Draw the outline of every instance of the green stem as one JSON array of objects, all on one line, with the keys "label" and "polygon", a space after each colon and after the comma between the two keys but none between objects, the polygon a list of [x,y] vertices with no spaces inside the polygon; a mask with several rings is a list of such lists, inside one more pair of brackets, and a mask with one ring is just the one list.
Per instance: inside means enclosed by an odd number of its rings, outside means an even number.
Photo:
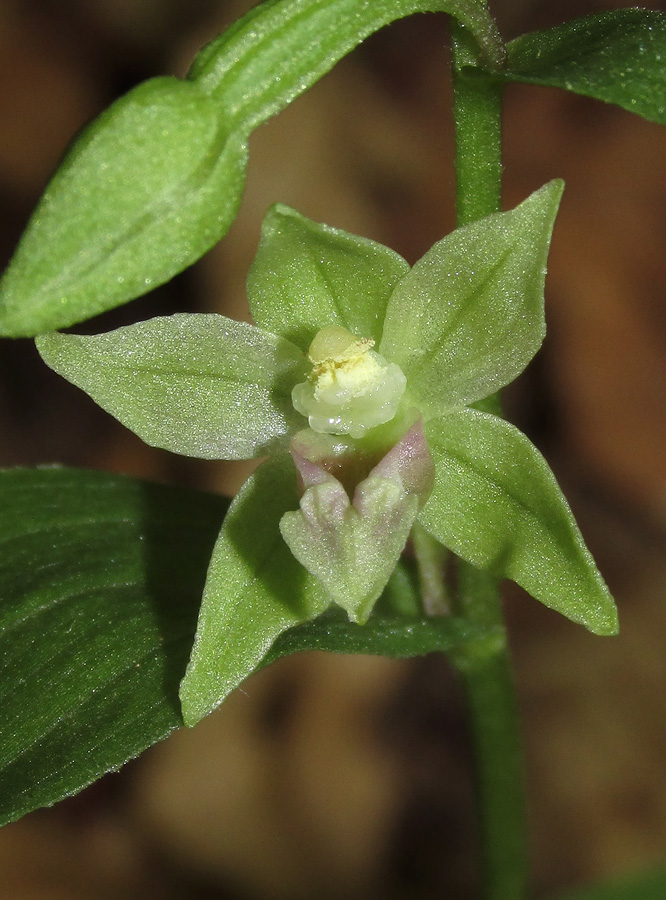
[{"label": "green stem", "polygon": [[468,32],[452,21],[454,115],[456,150],[456,199],[457,225],[463,225],[498,211],[501,203],[501,181],[502,165],[501,142],[501,87],[482,78],[465,76],[460,71],[465,66],[474,66],[478,63],[475,46]]},{"label": "green stem", "polygon": [[[521,749],[517,711],[498,583],[491,576],[461,562],[458,571],[457,612],[471,622],[488,628],[492,636],[482,647],[465,648],[452,659],[461,674],[467,697],[476,757],[478,797],[485,900],[520,900],[525,896],[527,877],[525,810]],[[452,23],[452,30],[458,224],[462,225],[500,210],[501,195],[501,91],[480,77],[470,77],[462,74],[461,67],[478,64],[474,43],[461,26]]]},{"label": "green stem", "polygon": [[462,678],[467,699],[476,762],[478,802],[485,900],[521,900],[525,895],[527,879],[527,856],[521,744],[511,668],[497,582],[485,573],[461,562],[458,571],[458,614],[470,622],[481,623],[490,630],[488,641],[461,648],[452,658]]}]

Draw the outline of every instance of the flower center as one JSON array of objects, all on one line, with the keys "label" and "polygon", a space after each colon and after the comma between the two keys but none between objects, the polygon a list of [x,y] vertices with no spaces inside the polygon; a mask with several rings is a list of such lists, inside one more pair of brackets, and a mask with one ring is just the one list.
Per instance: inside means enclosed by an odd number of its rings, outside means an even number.
[{"label": "flower center", "polygon": [[334,434],[348,434],[353,438],[361,438],[369,429],[390,421],[395,415],[405,389],[406,379],[400,368],[373,351],[374,340],[358,338],[340,326],[329,326],[319,331],[310,345],[309,358],[313,367],[308,380],[295,386],[292,392],[292,400],[296,410],[308,418],[310,427],[316,432]]}]

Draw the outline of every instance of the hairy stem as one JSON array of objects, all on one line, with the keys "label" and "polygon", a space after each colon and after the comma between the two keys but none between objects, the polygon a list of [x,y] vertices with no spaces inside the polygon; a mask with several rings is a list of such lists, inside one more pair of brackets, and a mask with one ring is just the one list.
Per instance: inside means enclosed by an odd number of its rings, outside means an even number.
[{"label": "hairy stem", "polygon": [[[527,876],[525,813],[522,760],[517,711],[498,584],[491,576],[461,562],[458,574],[457,613],[488,630],[492,637],[481,647],[464,649],[452,659],[462,677],[467,698],[476,758],[478,802],[483,862],[484,900],[521,900],[525,895]],[[500,210],[501,194],[501,98],[499,89],[479,77],[464,75],[463,67],[478,64],[474,43],[461,26],[452,23],[455,134],[456,138],[457,216],[459,226]]]},{"label": "hairy stem", "polygon": [[521,900],[525,895],[527,876],[527,863],[522,758],[515,695],[497,582],[485,573],[461,562],[458,573],[458,614],[491,630],[487,642],[464,648],[453,656],[453,660],[464,683],[476,760],[478,800],[485,900]]},{"label": "hairy stem", "polygon": [[456,155],[456,204],[457,222],[459,226],[499,211],[501,202],[502,155],[501,150],[501,87],[482,78],[463,74],[464,67],[474,67],[477,63],[475,47],[468,33],[459,25],[452,21],[453,82]]}]

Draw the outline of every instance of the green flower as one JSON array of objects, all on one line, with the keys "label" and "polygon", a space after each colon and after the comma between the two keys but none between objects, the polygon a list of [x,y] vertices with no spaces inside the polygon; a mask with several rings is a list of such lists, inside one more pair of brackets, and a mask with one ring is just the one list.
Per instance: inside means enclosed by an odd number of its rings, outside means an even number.
[{"label": "green flower", "polygon": [[50,334],[37,339],[42,358],[150,444],[195,457],[234,459],[268,456],[233,501],[211,558],[195,645],[181,691],[185,719],[190,725],[206,714],[259,665],[279,633],[315,617],[337,602],[355,622],[364,623],[391,575],[415,521],[458,556],[501,577],[512,578],[540,601],[601,635],[617,632],[616,608],[548,466],[531,442],[507,422],[483,410],[483,401],[518,376],[538,350],[545,334],[543,289],[550,236],[562,189],[561,182],[551,182],[515,209],[460,228],[437,243],[412,267],[385,246],[315,223],[280,205],[265,218],[260,246],[248,278],[248,296],[256,327],[217,315],[179,315],[155,319],[98,336]]}]

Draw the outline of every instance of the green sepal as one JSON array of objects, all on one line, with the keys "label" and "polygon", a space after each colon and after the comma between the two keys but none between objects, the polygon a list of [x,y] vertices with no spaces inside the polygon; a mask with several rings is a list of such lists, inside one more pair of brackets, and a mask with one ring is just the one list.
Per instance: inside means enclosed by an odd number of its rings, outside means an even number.
[{"label": "green sepal", "polygon": [[666,125],[666,12],[641,9],[619,9],[581,18],[551,29],[524,35],[508,44],[508,68],[500,77],[504,80],[556,87],[613,104],[655,122]]},{"label": "green sepal", "polygon": [[54,468],[5,470],[0,472],[0,824],[12,821],[40,806],[49,806],[118,768],[182,724],[177,690],[191,647],[208,558],[228,504],[223,498],[99,472]]},{"label": "green sepal", "polygon": [[188,75],[220,103],[234,128],[246,134],[285,107],[331,69],[343,57],[370,35],[389,23],[415,13],[444,12],[456,17],[468,30],[478,45],[480,57],[490,70],[499,69],[504,61],[504,47],[495,24],[484,3],[478,0],[312,0],[269,0],[251,10],[202,50],[195,59]]},{"label": "green sepal", "polygon": [[407,262],[395,252],[378,243],[313,221],[283,205],[276,205],[269,210],[263,222],[259,249],[248,274],[247,289],[251,312],[258,325],[288,338],[306,352],[317,331],[327,326],[340,325],[359,337],[380,340],[387,302],[395,285],[410,270]]},{"label": "green sepal", "polygon": [[426,424],[426,435],[436,468],[435,486],[419,518],[420,523],[438,540],[466,561],[495,575],[512,579],[538,600],[597,634],[612,635],[618,632],[617,612],[612,598],[586,546],[566,501],[547,463],[529,440],[510,424],[492,415],[469,409],[449,414]]},{"label": "green sepal", "polygon": [[193,457],[220,459],[244,459],[268,453],[304,425],[304,419],[294,409],[290,399],[293,385],[307,376],[307,366],[301,351],[288,341],[246,323],[235,321],[216,314],[178,314],[167,317],[159,317],[99,335],[87,336],[53,333],[36,338],[37,347],[44,361],[59,374],[88,393],[101,406],[150,445]]},{"label": "green sepal", "polygon": [[512,211],[495,214],[457,229],[434,245],[399,283],[389,300],[379,352],[402,369],[407,378],[409,398],[427,419],[485,398],[516,378],[537,352],[545,334],[544,283],[550,238],[564,184],[557,179],[544,186]]},{"label": "green sepal", "polygon": [[259,666],[276,638],[290,627],[314,619],[330,605],[331,599],[318,582],[294,558],[280,535],[279,521],[285,511],[298,505],[296,470],[290,458],[285,454],[266,461],[245,484],[234,500],[225,519],[210,561],[193,650],[180,690],[184,722],[191,727],[218,706],[226,696]]},{"label": "green sepal", "polygon": [[225,234],[236,213],[244,184],[247,155],[246,140],[230,131],[216,103],[194,83],[163,76],[145,82],[114,103],[80,134],[52,179],[34,213],[0,285],[0,335],[16,337],[34,335],[70,326],[150,291],[194,262]]}]

